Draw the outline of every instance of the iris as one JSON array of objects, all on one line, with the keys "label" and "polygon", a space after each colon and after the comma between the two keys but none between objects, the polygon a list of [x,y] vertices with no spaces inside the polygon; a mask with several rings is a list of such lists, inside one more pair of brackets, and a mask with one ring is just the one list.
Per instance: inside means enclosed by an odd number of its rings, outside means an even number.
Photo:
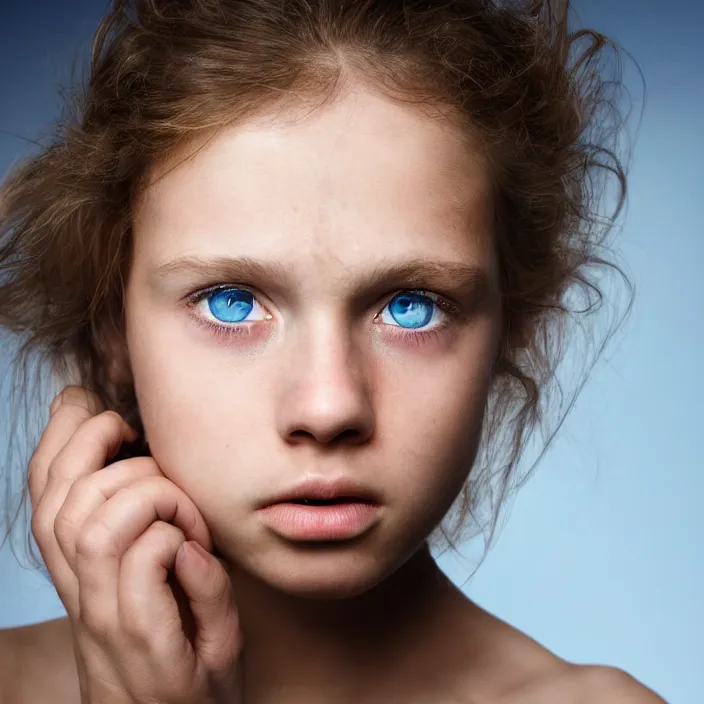
[{"label": "iris", "polygon": [[[209,310],[217,320],[227,323],[238,323],[243,321],[252,309],[254,297],[251,292],[241,289],[224,289],[210,293],[208,297]],[[434,301],[427,296],[416,293],[404,293],[395,297],[389,304],[389,309],[394,320],[403,326],[418,328],[426,326],[432,320]]]},{"label": "iris", "polygon": [[[394,318],[397,322],[407,322],[411,328],[415,328],[422,327],[428,324],[432,316],[432,307],[433,303],[431,299],[424,295],[411,293],[412,294],[402,294],[394,298],[389,305],[391,313]],[[400,321],[404,316],[406,317],[406,321]]]},{"label": "iris", "polygon": [[248,291],[239,289],[225,289],[212,294],[208,298],[208,303],[210,311],[219,321],[230,323],[237,323],[242,321],[247,315],[251,309],[253,300],[253,294]]}]

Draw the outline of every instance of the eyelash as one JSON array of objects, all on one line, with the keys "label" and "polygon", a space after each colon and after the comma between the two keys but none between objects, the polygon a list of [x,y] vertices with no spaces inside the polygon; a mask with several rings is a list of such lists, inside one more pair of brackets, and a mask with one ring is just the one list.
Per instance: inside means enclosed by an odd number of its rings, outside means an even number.
[{"label": "eyelash", "polygon": [[[423,289],[401,289],[390,300],[403,293],[419,294],[426,296],[446,314],[445,320],[434,328],[426,331],[412,332],[399,327],[399,332],[393,334],[398,335],[407,341],[417,345],[429,340],[439,338],[444,331],[462,316],[462,309],[455,303],[437,294],[427,295],[431,293]],[[220,325],[204,319],[196,314],[191,314],[196,323],[216,335],[227,339],[244,336],[251,335],[251,326],[245,323],[227,324]],[[252,290],[245,286],[237,285],[219,285],[199,290],[187,296],[187,305],[191,310],[210,295],[225,290],[244,290],[256,295]]]}]

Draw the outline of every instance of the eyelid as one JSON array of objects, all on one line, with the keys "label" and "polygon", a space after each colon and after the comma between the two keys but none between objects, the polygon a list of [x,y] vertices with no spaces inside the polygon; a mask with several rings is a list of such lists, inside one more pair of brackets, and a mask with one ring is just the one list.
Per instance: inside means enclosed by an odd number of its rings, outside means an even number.
[{"label": "eyelid", "polygon": [[189,301],[198,301],[210,294],[225,290],[245,290],[258,297],[260,294],[250,286],[239,284],[214,284],[204,288],[200,288],[186,295],[185,299]]},{"label": "eyelid", "polygon": [[[382,301],[384,306],[396,297],[403,294],[418,294],[429,297],[445,311],[457,316],[461,316],[464,312],[462,306],[452,299],[442,294],[428,289],[417,288],[405,288],[401,287],[382,297]],[[264,297],[259,292],[252,287],[245,284],[225,284],[219,283],[195,290],[184,297],[191,305],[199,302],[211,294],[226,290],[244,290],[250,292],[255,298]]]},{"label": "eyelid", "polygon": [[[259,300],[260,294],[247,285],[234,284],[218,284],[199,289],[189,294],[185,297],[188,307],[195,309],[204,300],[210,295],[224,291],[235,290],[239,291],[242,290],[251,293],[257,304],[266,310],[268,320],[272,317],[265,306]],[[241,327],[249,324],[245,322],[233,323],[207,321],[214,327],[229,328]],[[257,323],[262,321],[253,321]]]},{"label": "eyelid", "polygon": [[[385,307],[396,297],[405,294],[419,294],[432,300],[446,318],[435,328],[428,330],[420,330],[405,329],[399,326],[399,334],[417,338],[434,335],[443,329],[454,324],[460,324],[467,316],[467,312],[462,305],[442,294],[426,289],[401,287],[382,298],[383,304],[374,317],[380,316]],[[261,294],[250,286],[243,284],[226,284],[218,283],[196,290],[185,297],[189,308],[197,308],[198,304],[214,293],[230,290],[243,290],[249,292],[267,312],[267,319],[271,320],[273,316],[259,300]],[[245,322],[234,323],[218,322],[211,321],[199,315],[194,315],[199,323],[220,334],[224,334],[241,332],[245,329],[250,330],[251,323]]]}]

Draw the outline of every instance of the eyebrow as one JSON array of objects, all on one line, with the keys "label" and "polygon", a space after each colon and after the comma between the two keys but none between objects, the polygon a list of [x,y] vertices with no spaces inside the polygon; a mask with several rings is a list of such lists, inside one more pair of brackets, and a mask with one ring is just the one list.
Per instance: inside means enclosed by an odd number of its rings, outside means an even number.
[{"label": "eyebrow", "polygon": [[[489,290],[490,279],[485,267],[444,260],[435,261],[422,258],[400,262],[380,263],[365,271],[356,284],[354,294],[375,290],[388,286],[402,286],[410,288],[438,288],[462,294],[481,294]],[[207,278],[225,283],[261,282],[268,286],[278,288],[290,285],[295,269],[294,265],[271,261],[261,261],[247,257],[215,257],[208,259],[195,256],[185,256],[160,264],[154,271],[157,280],[183,275],[190,275],[200,278]]]}]

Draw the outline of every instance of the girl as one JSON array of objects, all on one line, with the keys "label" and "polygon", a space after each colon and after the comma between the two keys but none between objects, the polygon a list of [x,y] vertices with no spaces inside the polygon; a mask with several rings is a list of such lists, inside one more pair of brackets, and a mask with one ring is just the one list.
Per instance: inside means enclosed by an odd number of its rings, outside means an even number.
[{"label": "girl", "polygon": [[[622,190],[626,176],[605,131],[612,107],[597,61],[609,42],[596,32],[568,33],[566,4],[477,0],[431,3],[412,0],[117,0],[96,34],[88,83],[52,145],[11,173],[2,190],[0,315],[5,326],[24,336],[21,357],[37,351],[66,389],[51,404],[50,419],[27,467],[33,533],[68,619],[4,632],[0,689],[6,702],[323,704],[356,703],[566,704],[663,701],[617,668],[571,665],[472,602],[443,575],[430,554],[437,527],[451,544],[464,526],[479,527],[478,509],[497,491],[491,526],[516,476],[517,462],[544,409],[574,291],[597,292],[591,269],[611,265],[600,252],[610,223],[598,214],[600,174],[613,174]],[[454,506],[460,511],[450,536],[440,524]]]}]

